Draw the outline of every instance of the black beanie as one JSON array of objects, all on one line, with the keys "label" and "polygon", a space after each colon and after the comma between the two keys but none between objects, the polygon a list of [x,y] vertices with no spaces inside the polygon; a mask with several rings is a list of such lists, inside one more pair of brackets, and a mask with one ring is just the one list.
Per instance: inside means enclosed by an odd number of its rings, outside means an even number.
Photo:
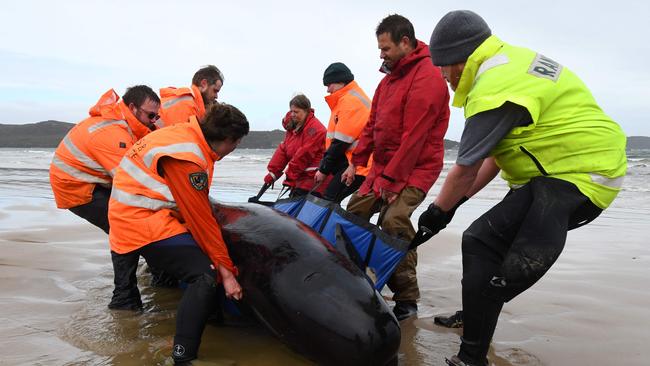
[{"label": "black beanie", "polygon": [[326,86],[333,83],[342,83],[346,84],[354,80],[354,76],[351,72],[349,68],[344,64],[339,62],[335,62],[328,66],[325,71],[323,77],[323,84]]},{"label": "black beanie", "polygon": [[474,12],[467,10],[458,10],[447,13],[438,23],[432,33],[429,45],[430,52],[433,63],[438,66],[444,66],[456,64],[466,61],[471,54],[491,35],[491,31],[484,19]]}]

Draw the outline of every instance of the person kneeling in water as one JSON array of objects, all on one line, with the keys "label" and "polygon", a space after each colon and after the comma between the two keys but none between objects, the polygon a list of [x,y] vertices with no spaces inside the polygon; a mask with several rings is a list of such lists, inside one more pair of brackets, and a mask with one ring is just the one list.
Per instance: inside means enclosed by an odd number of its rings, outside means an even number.
[{"label": "person kneeling in water", "polygon": [[241,300],[242,290],[236,278],[237,270],[230,257],[218,225],[212,214],[209,194],[215,162],[232,152],[249,130],[249,124],[244,114],[235,107],[225,104],[214,104],[200,124],[195,117],[191,117],[189,123],[182,123],[153,132],[137,142],[127,153],[115,173],[112,192],[109,204],[110,238],[111,249],[118,253],[137,252],[153,265],[175,276],[188,284],[177,310],[176,328],[172,356],[176,364],[186,364],[196,358],[206,321],[215,309],[217,297],[217,277],[222,282],[227,297]]}]

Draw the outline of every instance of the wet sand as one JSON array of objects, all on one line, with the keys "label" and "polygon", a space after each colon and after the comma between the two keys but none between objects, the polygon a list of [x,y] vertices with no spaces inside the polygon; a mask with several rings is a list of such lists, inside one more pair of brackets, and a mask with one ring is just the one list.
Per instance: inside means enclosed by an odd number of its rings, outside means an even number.
[{"label": "wet sand", "polygon": [[[73,217],[71,213],[43,205],[4,206],[0,212],[0,342],[3,352],[0,365],[130,365],[165,364],[170,354],[175,312],[180,290],[148,288],[148,274],[141,270],[139,276],[145,309],[143,313],[111,311],[106,308],[112,291],[112,272],[106,237],[103,232]],[[648,352],[644,342],[650,338],[650,287],[646,284],[650,274],[650,252],[647,227],[648,209],[636,210],[614,208],[590,225],[570,233],[565,251],[551,271],[536,286],[504,306],[489,359],[496,365],[647,365]],[[460,331],[433,326],[433,316],[442,313],[449,314],[460,308],[460,286],[461,272],[460,233],[490,203],[469,201],[459,212],[450,227],[421,248],[418,269],[422,295],[419,318],[402,322],[403,337],[399,357],[401,365],[444,365],[444,358],[457,352]],[[201,365],[307,365],[312,364],[291,351],[262,329],[254,327],[219,327],[208,324],[200,351]]]}]

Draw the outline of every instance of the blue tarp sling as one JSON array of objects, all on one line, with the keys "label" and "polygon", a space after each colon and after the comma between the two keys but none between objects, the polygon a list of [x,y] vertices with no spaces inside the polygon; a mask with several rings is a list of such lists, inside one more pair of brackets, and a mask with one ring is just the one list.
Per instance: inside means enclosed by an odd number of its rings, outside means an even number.
[{"label": "blue tarp sling", "polygon": [[309,195],[303,197],[279,200],[273,204],[274,208],[291,216],[310,226],[336,247],[336,226],[339,225],[356,250],[363,263],[373,271],[376,277],[375,288],[381,290],[401,260],[405,256],[409,246],[408,242],[392,237],[382,231],[376,226],[344,210],[338,204]]}]

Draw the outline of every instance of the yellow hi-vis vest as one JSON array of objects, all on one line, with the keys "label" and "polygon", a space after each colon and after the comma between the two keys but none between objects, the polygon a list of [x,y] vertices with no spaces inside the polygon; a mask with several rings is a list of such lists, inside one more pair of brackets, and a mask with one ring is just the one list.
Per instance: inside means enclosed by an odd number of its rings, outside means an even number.
[{"label": "yellow hi-vis vest", "polygon": [[565,180],[572,183],[597,206],[604,209],[609,206],[619,192],[627,165],[625,150],[626,138],[620,127],[600,109],[589,90],[575,74],[551,59],[527,49],[509,45],[492,35],[477,48],[467,61],[454,97],[453,105],[457,107],[463,106],[466,119],[479,113],[497,108],[508,101],[526,107],[533,121],[530,125],[514,128],[491,152],[502,171],[502,176],[513,189],[529,182],[531,178],[542,175]]}]

